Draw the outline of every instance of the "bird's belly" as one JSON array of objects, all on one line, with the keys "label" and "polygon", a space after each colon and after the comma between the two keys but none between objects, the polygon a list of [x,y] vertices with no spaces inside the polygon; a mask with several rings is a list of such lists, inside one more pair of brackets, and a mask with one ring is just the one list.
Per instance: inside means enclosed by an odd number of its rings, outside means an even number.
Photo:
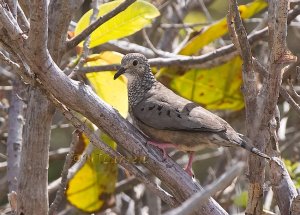
[{"label": "bird's belly", "polygon": [[135,125],[145,134],[149,137],[151,141],[154,141],[160,143],[170,143],[178,145],[178,149],[184,151],[198,151],[203,149],[207,147],[211,147],[228,146],[228,142],[220,137],[220,136],[214,133],[208,132],[200,132],[180,131],[166,130],[156,129],[148,126],[140,122],[135,122]]}]

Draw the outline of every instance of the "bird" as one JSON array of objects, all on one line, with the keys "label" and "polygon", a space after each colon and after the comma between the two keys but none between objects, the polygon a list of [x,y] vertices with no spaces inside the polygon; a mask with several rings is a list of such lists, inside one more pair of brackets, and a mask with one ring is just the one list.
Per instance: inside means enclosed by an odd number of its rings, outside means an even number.
[{"label": "bird", "polygon": [[148,144],[156,146],[162,150],[165,159],[167,148],[175,148],[189,153],[189,160],[185,170],[189,175],[193,175],[192,168],[192,164],[195,152],[209,146],[240,147],[263,158],[270,160],[270,157],[253,146],[247,137],[237,132],[223,119],[199,105],[191,101],[180,96],[155,79],[147,59],[143,54],[137,53],[129,53],[124,56],[121,61],[121,66],[114,76],[114,80],[123,74],[127,79],[129,110],[129,115],[131,116],[133,124],[149,138]]}]

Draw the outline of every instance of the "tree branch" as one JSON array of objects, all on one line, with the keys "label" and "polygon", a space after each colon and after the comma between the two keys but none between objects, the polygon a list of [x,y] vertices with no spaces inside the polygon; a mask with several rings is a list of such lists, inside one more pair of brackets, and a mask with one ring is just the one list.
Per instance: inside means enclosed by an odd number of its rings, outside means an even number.
[{"label": "tree branch", "polygon": [[137,0],[126,0],[113,10],[110,12],[101,17],[100,17],[83,31],[75,37],[68,41],[67,44],[67,50],[69,50],[75,47],[76,46],[88,36],[96,29],[103,24],[115,16],[123,11],[136,1]]},{"label": "tree branch", "polygon": [[23,180],[18,180],[17,210],[18,214],[26,214],[39,215],[48,213],[48,194],[47,190],[48,180],[48,153],[52,118],[54,111],[53,107],[47,103],[50,103],[44,98],[39,90],[35,89],[30,92],[30,97],[25,117],[26,123],[24,127],[22,152],[21,157],[19,178]]},{"label": "tree branch", "polygon": [[52,57],[55,62],[59,62],[61,58],[64,53],[65,49],[67,35],[67,31],[74,12],[80,7],[83,2],[83,0],[76,1],[72,0],[54,0],[50,1],[49,8],[49,16],[48,18],[49,22],[49,26],[48,30],[49,32],[49,36],[48,47]]},{"label": "tree branch", "polygon": [[187,215],[192,214],[199,210],[203,203],[210,197],[214,195],[218,192],[228,187],[232,182],[241,172],[245,165],[246,164],[239,162],[241,163],[238,163],[228,171],[221,176],[215,181],[211,184],[206,187],[201,191],[197,193],[192,196],[181,205],[181,206],[166,213],[163,215]]},{"label": "tree branch", "polygon": [[70,145],[70,150],[66,157],[62,172],[61,173],[61,179],[58,191],[57,192],[54,200],[50,206],[49,210],[48,215],[51,215],[55,213],[59,205],[62,200],[63,195],[66,188],[68,179],[67,177],[68,173],[68,169],[71,167],[73,160],[74,153],[76,148],[76,144],[78,141],[78,134],[75,130],[72,135],[72,141]]},{"label": "tree branch", "polygon": [[48,56],[47,55],[47,51],[48,33],[48,1],[46,0],[34,0],[30,1],[30,29],[28,38],[27,43],[27,48],[31,50],[36,55],[41,55],[44,57]]},{"label": "tree branch", "polygon": [[22,141],[22,133],[24,122],[24,104],[20,97],[23,90],[24,86],[19,77],[15,75],[15,79],[13,82],[13,90],[12,92],[8,118],[9,122],[9,126],[7,142],[7,153],[8,157],[7,162],[7,177],[9,185],[9,192],[13,191],[17,192],[17,187],[19,176],[18,178],[19,170],[21,153]]}]

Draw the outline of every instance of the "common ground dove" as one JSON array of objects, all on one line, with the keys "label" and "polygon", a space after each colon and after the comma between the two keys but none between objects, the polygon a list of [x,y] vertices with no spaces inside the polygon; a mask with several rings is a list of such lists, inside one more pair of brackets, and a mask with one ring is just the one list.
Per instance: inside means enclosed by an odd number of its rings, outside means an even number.
[{"label": "common ground dove", "polygon": [[165,148],[174,147],[181,151],[192,152],[189,161],[186,171],[191,174],[191,169],[193,153],[209,145],[229,147],[234,146],[241,147],[255,154],[264,158],[270,159],[270,157],[260,151],[249,143],[248,139],[241,134],[237,133],[227,122],[216,115],[210,112],[199,105],[176,94],[172,91],[156,80],[152,73],[147,59],[144,55],[136,53],[131,53],[124,56],[121,63],[121,67],[115,75],[114,80],[123,74],[128,78],[128,84],[129,112],[135,126],[150,138],[149,143],[155,145],[163,150],[165,155]]}]

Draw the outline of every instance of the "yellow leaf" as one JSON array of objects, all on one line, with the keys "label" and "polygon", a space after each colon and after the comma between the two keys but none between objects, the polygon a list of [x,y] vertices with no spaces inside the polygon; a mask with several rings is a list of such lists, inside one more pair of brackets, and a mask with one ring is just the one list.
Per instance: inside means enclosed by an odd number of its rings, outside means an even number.
[{"label": "yellow leaf", "polygon": [[[96,212],[113,206],[115,202],[113,194],[115,189],[115,185],[117,180],[117,166],[115,162],[107,155],[103,153],[100,149],[95,148],[91,155],[87,158],[79,158],[82,159],[88,159],[84,165],[74,176],[68,183],[68,186],[66,192],[67,200],[73,205],[77,208],[83,211],[90,213]],[[103,138],[106,143],[112,147],[115,147],[115,143],[111,140],[107,140],[107,136]],[[81,139],[84,145],[90,144],[88,138],[83,134]]]},{"label": "yellow leaf", "polygon": [[[160,15],[160,14],[156,7],[148,2],[142,0],[138,0],[123,11],[96,29],[91,35],[90,48],[97,46],[111,40],[118,39],[132,34],[140,30],[147,25],[151,23],[152,19]],[[85,14],[81,18],[78,23],[75,30],[75,35],[77,35],[89,26],[90,21],[90,17],[92,13],[92,9]],[[98,17],[102,16],[106,14],[111,11],[124,1],[122,0],[117,0],[108,3],[102,4],[99,9]],[[82,46],[82,42],[79,46]]]},{"label": "yellow leaf", "polygon": [[[196,54],[200,50],[206,45],[220,37],[226,34],[228,31],[226,18],[223,18],[215,23],[201,30],[198,34],[198,35],[189,40],[179,53],[179,54],[184,55],[191,55]],[[246,5],[243,5],[239,6],[239,10],[241,14],[241,18],[244,19],[248,18],[254,15],[259,12],[267,6],[267,3],[263,0],[256,0],[251,3]]]},{"label": "yellow leaf", "polygon": [[225,109],[238,110],[244,107],[243,98],[240,88],[242,81],[241,73],[242,63],[240,57],[235,57],[235,58],[222,65],[208,69],[192,69],[186,72],[181,76],[174,76],[170,84],[171,88],[178,92],[182,96],[190,100],[192,100],[203,105],[209,109]]},{"label": "yellow leaf", "polygon": [[[116,161],[112,160],[109,156],[99,149],[94,149],[90,157],[85,164],[75,175],[69,182],[67,192],[66,190],[67,199],[71,204],[84,211],[90,213],[99,211],[113,206],[114,202],[114,197],[113,195],[117,178],[117,165]],[[125,81],[123,78],[118,78],[117,80],[113,80],[114,72],[95,72],[93,73],[88,73],[87,77],[98,96],[118,110],[124,118],[127,116],[128,110],[127,89]],[[114,52],[102,52],[104,53],[90,55],[87,59],[85,66],[95,66],[120,63],[122,58],[121,54]],[[107,144],[115,149],[117,144],[105,134],[101,134],[101,139]],[[84,135],[82,135],[82,141],[85,147],[89,142],[88,138]]]},{"label": "yellow leaf", "polygon": [[[116,72],[95,72],[91,73],[87,73],[86,75],[98,96],[118,110],[123,117],[127,117],[128,107],[128,103],[127,88],[125,80],[123,77],[119,79],[114,80],[113,77]],[[98,66],[103,65],[121,63],[122,55],[116,52],[107,52],[109,51],[99,54],[95,54],[88,57],[94,59],[94,60],[86,63],[86,66]]]}]

